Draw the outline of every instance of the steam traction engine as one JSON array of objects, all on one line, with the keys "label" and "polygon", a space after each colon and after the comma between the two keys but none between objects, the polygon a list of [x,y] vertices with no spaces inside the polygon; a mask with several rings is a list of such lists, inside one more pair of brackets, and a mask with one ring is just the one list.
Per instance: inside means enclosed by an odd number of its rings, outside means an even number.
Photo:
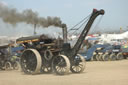
[{"label": "steam traction engine", "polygon": [[[24,51],[21,56],[21,66],[24,73],[30,74],[34,74],[42,72],[45,73],[55,72],[57,74],[62,75],[66,74],[70,71],[74,73],[79,73],[84,71],[85,67],[85,60],[81,55],[77,54],[83,42],[83,41],[87,35],[95,19],[98,15],[102,15],[104,14],[104,10],[99,10],[94,9],[88,22],[87,23],[80,36],[73,48],[71,48],[69,43],[66,42],[66,39],[54,39],[49,37],[45,35],[37,36],[24,37],[17,39],[17,43],[23,44],[24,45],[26,49]],[[66,31],[62,32],[65,33],[65,32]],[[65,35],[66,34],[62,35],[65,36]]]}]

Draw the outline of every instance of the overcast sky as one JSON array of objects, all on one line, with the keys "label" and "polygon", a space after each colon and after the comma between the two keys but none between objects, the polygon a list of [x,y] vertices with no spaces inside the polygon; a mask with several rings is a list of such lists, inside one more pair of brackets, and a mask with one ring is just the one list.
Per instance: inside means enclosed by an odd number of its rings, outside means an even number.
[{"label": "overcast sky", "polygon": [[[70,28],[85,17],[89,15],[92,11],[93,8],[99,9],[103,9],[105,10],[105,14],[102,19],[99,25],[98,24],[99,29],[104,30],[119,30],[121,26],[124,29],[128,29],[128,0],[0,0],[0,3],[2,3],[5,5],[6,5],[11,8],[15,8],[20,12],[21,12],[26,9],[31,9],[34,11],[38,12],[39,16],[43,17],[52,16],[56,16],[61,18],[62,22],[67,24],[68,28]],[[15,27],[12,26],[3,22],[1,18],[0,20],[0,35],[7,35],[11,36],[18,34],[20,35],[21,34],[29,35],[33,34],[33,26],[24,24],[25,23],[19,24]],[[38,33],[41,33],[42,30],[38,30]],[[95,28],[91,29],[94,30],[94,29]],[[53,28],[52,26],[51,28]]]}]

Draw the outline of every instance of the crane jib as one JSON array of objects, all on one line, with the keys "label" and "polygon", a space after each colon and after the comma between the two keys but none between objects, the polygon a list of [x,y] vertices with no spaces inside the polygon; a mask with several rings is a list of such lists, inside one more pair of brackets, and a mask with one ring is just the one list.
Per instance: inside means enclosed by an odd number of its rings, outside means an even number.
[{"label": "crane jib", "polygon": [[69,55],[71,57],[75,57],[79,50],[82,44],[90,29],[95,19],[98,15],[104,15],[104,13],[105,13],[103,9],[99,10],[93,9],[93,11],[90,18],[89,19],[81,34],[80,35],[80,36],[77,41],[73,48],[69,51],[71,51],[70,53],[68,52],[69,53],[65,55]]}]

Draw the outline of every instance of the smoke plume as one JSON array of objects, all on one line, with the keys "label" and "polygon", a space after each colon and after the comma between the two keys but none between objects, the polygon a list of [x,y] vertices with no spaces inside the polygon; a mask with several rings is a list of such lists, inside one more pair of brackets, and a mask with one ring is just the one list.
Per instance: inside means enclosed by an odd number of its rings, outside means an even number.
[{"label": "smoke plume", "polygon": [[29,24],[35,25],[35,24],[39,26],[45,27],[54,26],[58,27],[62,27],[63,23],[62,25],[62,22],[59,17],[52,17],[48,16],[47,18],[39,17],[37,12],[33,12],[32,9],[27,9],[21,12],[18,12],[16,8],[10,8],[7,6],[2,5],[2,3],[0,3],[0,18],[6,23],[13,24],[11,25],[16,25],[18,23],[22,23],[23,22]]}]

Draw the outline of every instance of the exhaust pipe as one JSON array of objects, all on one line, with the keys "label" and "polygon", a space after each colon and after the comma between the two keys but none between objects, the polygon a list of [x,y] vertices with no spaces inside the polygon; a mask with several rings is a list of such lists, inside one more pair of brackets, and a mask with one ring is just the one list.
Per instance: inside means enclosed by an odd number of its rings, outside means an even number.
[{"label": "exhaust pipe", "polygon": [[67,28],[66,24],[62,24],[63,37],[64,43],[67,43]]}]

